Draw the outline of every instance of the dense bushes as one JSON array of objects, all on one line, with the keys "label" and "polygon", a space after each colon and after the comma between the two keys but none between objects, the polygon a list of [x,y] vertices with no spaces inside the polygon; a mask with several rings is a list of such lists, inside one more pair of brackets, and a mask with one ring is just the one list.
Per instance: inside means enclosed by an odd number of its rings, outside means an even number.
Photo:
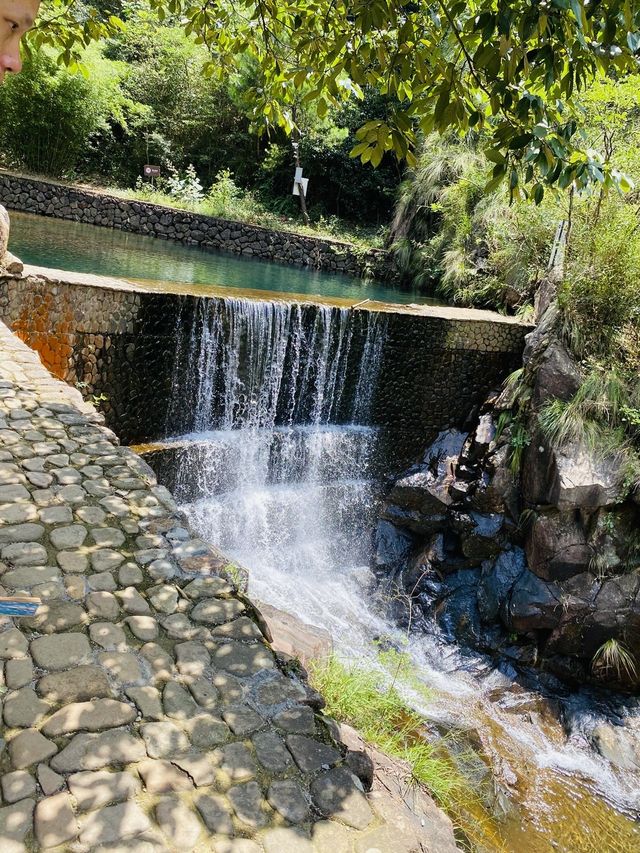
[{"label": "dense bushes", "polygon": [[[119,37],[85,52],[82,73],[65,70],[47,52],[36,53],[25,65],[24,71],[0,89],[0,159],[10,166],[53,177],[85,178],[122,187],[133,188],[145,162],[157,163],[168,176],[172,165],[182,172],[192,163],[206,192],[221,172],[229,172],[244,197],[244,209],[255,205],[297,219],[300,204],[292,195],[294,165],[290,141],[280,131],[268,138],[258,136],[248,92],[259,83],[250,63],[220,84],[205,73],[207,51],[186,36],[181,26],[157,23],[141,5],[130,9],[126,29]],[[356,129],[367,119],[385,115],[385,99],[367,93],[363,102],[334,110],[321,119],[299,103],[295,118],[300,131],[300,151],[305,174],[310,178],[308,205],[312,220],[326,222],[335,216],[376,227],[389,220],[400,175],[399,165],[392,157],[376,171],[349,157]]]},{"label": "dense bushes", "polygon": [[126,98],[119,88],[122,70],[119,64],[104,62],[95,49],[89,53],[94,72],[89,77],[59,67],[47,53],[36,54],[25,63],[24,73],[12,78],[9,84],[0,88],[0,147],[10,162],[34,172],[58,177],[73,170],[81,160],[89,154],[97,137],[106,130],[110,122],[125,123]]}]

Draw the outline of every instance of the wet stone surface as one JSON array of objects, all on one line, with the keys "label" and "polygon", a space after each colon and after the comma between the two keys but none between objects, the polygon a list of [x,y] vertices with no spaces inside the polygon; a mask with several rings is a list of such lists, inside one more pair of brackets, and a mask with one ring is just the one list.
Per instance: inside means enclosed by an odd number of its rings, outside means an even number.
[{"label": "wet stone surface", "polygon": [[[0,663],[5,681],[2,708],[6,748],[0,754],[0,850],[138,851],[220,851],[239,853],[368,849],[363,839],[374,836],[379,853],[392,853],[394,834],[367,801],[345,763],[344,750],[320,735],[324,729],[304,702],[305,686],[280,672],[276,658],[227,579],[208,575],[211,566],[226,562],[215,549],[191,535],[168,492],[158,488],[152,470],[104,427],[102,418],[76,391],[50,376],[33,353],[0,323],[0,583],[9,596],[33,592],[44,602],[34,618],[0,617]],[[349,839],[342,847],[329,839]]]}]

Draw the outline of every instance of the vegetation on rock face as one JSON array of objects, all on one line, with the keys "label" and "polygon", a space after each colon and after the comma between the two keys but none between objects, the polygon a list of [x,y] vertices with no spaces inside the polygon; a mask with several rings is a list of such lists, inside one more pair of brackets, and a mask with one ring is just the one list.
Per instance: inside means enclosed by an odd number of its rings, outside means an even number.
[{"label": "vegetation on rock face", "polygon": [[451,802],[455,787],[462,783],[449,765],[435,754],[434,750],[420,734],[424,725],[423,718],[406,704],[394,687],[386,685],[383,673],[345,666],[334,657],[325,662],[318,663],[312,667],[312,683],[326,700],[325,712],[339,721],[348,723],[358,730],[363,738],[387,754],[408,761],[414,781],[423,784],[442,802]]}]

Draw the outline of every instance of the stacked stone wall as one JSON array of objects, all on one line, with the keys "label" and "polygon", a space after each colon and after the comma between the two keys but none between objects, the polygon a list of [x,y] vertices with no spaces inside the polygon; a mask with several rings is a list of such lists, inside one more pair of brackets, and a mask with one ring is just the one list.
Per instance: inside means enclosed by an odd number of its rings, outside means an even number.
[{"label": "stacked stone wall", "polygon": [[0,202],[9,209],[116,229],[175,241],[205,249],[213,249],[285,263],[357,276],[369,275],[379,278],[392,278],[392,265],[388,253],[376,249],[360,253],[350,244],[307,236],[285,231],[275,231],[257,226],[197,214],[141,201],[125,199],[88,189],[19,176],[0,171]]},{"label": "stacked stone wall", "polygon": [[[187,293],[157,292],[117,280],[69,273],[67,281],[27,269],[22,277],[0,276],[0,316],[19,336],[39,353],[46,366],[58,377],[80,388],[87,399],[97,399],[110,425],[126,443],[141,443],[160,439],[177,431],[168,418],[170,400],[181,392],[180,377],[176,375],[176,355],[180,336],[190,335],[196,307],[202,297]],[[527,327],[501,319],[477,319],[479,313],[449,309],[430,309],[420,315],[401,311],[389,314],[387,338],[378,389],[373,401],[372,424],[386,428],[395,454],[407,461],[419,454],[432,435],[447,427],[463,422],[469,411],[518,364]]]}]

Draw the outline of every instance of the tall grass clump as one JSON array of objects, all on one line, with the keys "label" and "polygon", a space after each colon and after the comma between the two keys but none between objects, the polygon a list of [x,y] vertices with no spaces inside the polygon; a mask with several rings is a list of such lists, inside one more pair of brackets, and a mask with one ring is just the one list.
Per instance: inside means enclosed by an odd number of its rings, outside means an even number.
[{"label": "tall grass clump", "polygon": [[384,673],[346,666],[332,656],[328,661],[314,664],[311,669],[312,684],[326,700],[326,713],[341,722],[345,722],[357,729],[365,740],[389,755],[406,761],[411,769],[412,780],[423,785],[444,805],[452,803],[457,790],[463,783],[453,767],[435,754],[434,747],[421,736],[425,724],[421,717],[407,705],[395,688],[386,686]]},{"label": "tall grass clump", "polygon": [[627,680],[633,682],[638,682],[638,670],[636,661],[634,656],[624,644],[613,637],[605,642],[597,649],[592,661],[592,669],[595,674],[608,675],[615,675],[618,681]]},{"label": "tall grass clump", "polygon": [[570,248],[565,277],[559,293],[559,302],[564,321],[563,331],[568,344],[579,358],[609,359],[612,355],[624,364],[626,357],[625,337],[629,326],[637,327],[640,316],[640,220],[635,206],[616,196],[601,203],[598,222],[594,222],[596,204],[593,200],[580,206],[572,228]]},{"label": "tall grass clump", "polygon": [[311,665],[311,682],[326,700],[325,712],[339,721],[347,723],[356,729],[366,741],[387,755],[404,760],[411,770],[406,783],[424,786],[449,814],[456,828],[456,835],[462,849],[471,851],[488,850],[501,851],[505,849],[499,825],[482,795],[482,785],[472,770],[485,762],[471,749],[458,741],[455,735],[446,735],[432,743],[426,742],[424,719],[403,700],[394,685],[401,682],[420,694],[422,701],[429,700],[428,688],[416,682],[408,654],[380,652],[378,660],[393,673],[390,686],[387,673],[345,665],[334,657]]}]

